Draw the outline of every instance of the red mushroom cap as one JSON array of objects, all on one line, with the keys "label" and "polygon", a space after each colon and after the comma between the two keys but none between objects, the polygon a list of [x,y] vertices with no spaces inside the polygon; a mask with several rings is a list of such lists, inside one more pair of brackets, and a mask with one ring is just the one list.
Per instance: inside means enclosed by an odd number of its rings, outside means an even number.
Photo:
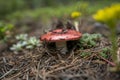
[{"label": "red mushroom cap", "polygon": [[40,39],[43,41],[50,42],[54,42],[63,41],[76,40],[80,38],[82,34],[80,32],[70,29],[66,29],[68,30],[63,31],[63,29],[58,29],[54,30],[52,32],[48,32],[47,34],[42,35]]}]

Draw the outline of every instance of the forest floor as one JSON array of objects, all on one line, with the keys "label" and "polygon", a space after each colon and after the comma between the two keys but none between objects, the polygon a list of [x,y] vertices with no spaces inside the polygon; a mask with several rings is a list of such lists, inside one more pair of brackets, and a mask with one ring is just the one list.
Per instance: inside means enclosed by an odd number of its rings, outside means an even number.
[{"label": "forest floor", "polygon": [[[0,80],[120,80],[120,72],[111,72],[110,73],[109,68],[115,65],[112,61],[111,56],[109,51],[105,54],[109,57],[105,58],[99,55],[102,50],[103,49],[107,47],[110,48],[111,45],[107,37],[102,37],[99,42],[98,42],[96,47],[93,47],[88,49],[84,49],[82,50],[75,47],[69,53],[65,54],[60,54],[54,51],[51,51],[51,52],[44,47],[38,47],[32,50],[24,50],[16,54],[9,50],[7,46],[4,50],[3,49],[0,55]],[[107,29],[104,27],[97,27],[97,28],[92,25],[89,26],[90,27],[86,29],[86,27],[88,27],[89,23],[88,25],[83,25],[85,26],[80,28],[81,32],[86,33],[97,33],[97,31],[105,36],[106,36],[107,33],[109,33],[108,29]],[[39,22],[39,25],[35,23],[30,23],[32,24],[28,24],[30,29],[29,28],[28,32],[30,36],[33,35],[39,38],[42,33],[42,28],[43,26]],[[81,57],[81,52],[88,52],[92,53],[92,54],[86,57]],[[21,29],[17,30],[16,29],[16,33],[18,31],[19,33],[24,32],[22,28],[18,27]]]}]

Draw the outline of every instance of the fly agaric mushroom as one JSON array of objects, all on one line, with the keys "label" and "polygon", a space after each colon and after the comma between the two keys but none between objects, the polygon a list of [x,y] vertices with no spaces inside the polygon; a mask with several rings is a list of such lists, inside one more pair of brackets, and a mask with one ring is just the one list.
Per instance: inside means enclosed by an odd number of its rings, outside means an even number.
[{"label": "fly agaric mushroom", "polygon": [[56,46],[56,48],[60,50],[61,53],[66,54],[64,53],[68,52],[67,48],[66,41],[77,40],[80,38],[82,34],[79,32],[75,30],[70,29],[66,29],[65,31],[62,29],[56,29],[52,31],[47,33],[47,34],[42,35],[40,39],[43,41],[48,42],[55,42]]}]

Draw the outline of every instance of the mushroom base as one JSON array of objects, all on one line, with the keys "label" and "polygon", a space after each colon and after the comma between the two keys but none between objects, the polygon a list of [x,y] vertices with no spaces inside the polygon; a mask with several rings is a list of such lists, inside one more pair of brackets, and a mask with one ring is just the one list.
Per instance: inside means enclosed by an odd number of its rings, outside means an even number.
[{"label": "mushroom base", "polygon": [[66,41],[62,41],[60,42],[56,42],[56,46],[57,50],[59,50],[62,54],[66,54],[66,52],[68,52],[67,48]]}]

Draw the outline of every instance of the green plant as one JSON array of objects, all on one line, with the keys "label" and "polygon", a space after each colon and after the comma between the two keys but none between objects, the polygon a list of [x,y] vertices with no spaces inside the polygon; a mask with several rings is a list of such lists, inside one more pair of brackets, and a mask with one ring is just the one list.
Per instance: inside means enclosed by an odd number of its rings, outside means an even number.
[{"label": "green plant", "polygon": [[30,37],[28,41],[27,39],[27,42],[26,49],[32,49],[37,46],[40,46],[40,40],[36,40],[38,39],[35,37]]},{"label": "green plant", "polygon": [[17,35],[16,38],[18,41],[15,45],[14,43],[12,47],[10,47],[10,51],[11,50],[16,52],[21,51],[24,49],[32,49],[36,47],[41,46],[40,41],[40,40],[35,37],[29,37],[29,39],[27,34],[19,34],[21,35]]},{"label": "green plant", "polygon": [[6,33],[10,32],[14,27],[13,24],[8,23],[0,22],[0,40],[4,40],[6,38],[8,37],[6,36],[10,35]]},{"label": "green plant", "polygon": [[103,48],[101,52],[99,53],[100,55],[101,56],[105,58],[109,58],[108,57],[107,53],[111,51],[110,50],[109,48]]},{"label": "green plant", "polygon": [[27,40],[28,36],[27,34],[19,34],[21,35],[17,35],[15,38],[20,41],[24,41]]},{"label": "green plant", "polygon": [[91,55],[93,53],[89,52],[84,52],[80,53],[81,58],[82,57],[86,57]]},{"label": "green plant", "polygon": [[115,69],[112,71],[120,71],[120,62],[118,58],[117,60],[117,48],[118,50],[117,42],[116,27],[117,22],[118,23],[120,19],[120,14],[119,16],[120,12],[120,3],[116,4],[114,4],[108,7],[106,7],[103,9],[98,10],[96,14],[93,15],[93,18],[98,21],[103,23],[107,24],[107,25],[109,28],[111,33],[109,38],[110,38],[112,45],[112,49],[111,54],[112,52],[112,58],[114,62],[115,64],[116,62],[116,67],[112,68]]},{"label": "green plant", "polygon": [[[104,58],[108,58],[108,54],[110,51],[110,49],[108,48],[103,48],[102,50],[98,55]],[[89,51],[90,52],[84,52],[84,51],[80,53],[80,56],[84,58],[85,57],[92,56],[90,55],[95,54],[93,53]],[[97,56],[96,59],[98,59]]]},{"label": "green plant", "polygon": [[78,46],[81,48],[88,48],[95,47],[97,43],[97,42],[101,37],[101,35],[99,34],[90,34],[87,33],[83,34],[81,39],[79,41]]}]

